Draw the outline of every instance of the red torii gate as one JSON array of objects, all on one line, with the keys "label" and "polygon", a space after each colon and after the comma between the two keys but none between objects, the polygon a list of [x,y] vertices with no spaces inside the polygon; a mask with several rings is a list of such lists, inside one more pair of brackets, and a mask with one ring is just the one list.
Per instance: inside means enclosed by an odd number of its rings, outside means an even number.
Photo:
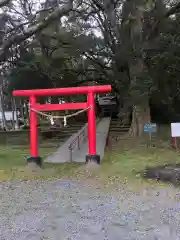
[{"label": "red torii gate", "polygon": [[[102,86],[84,86],[80,87],[60,88],[50,89],[28,90],[17,90],[13,91],[13,96],[29,97],[30,109],[30,156],[27,160],[27,163],[34,162],[41,167],[42,161],[41,157],[38,154],[38,126],[37,128],[38,120],[37,111],[47,111],[70,110],[75,110],[84,109],[88,108],[88,153],[89,153],[86,157],[86,163],[93,161],[99,164],[100,162],[100,156],[96,152],[96,123],[95,108],[95,104],[94,93],[103,93],[111,91],[111,85],[106,85]],[[36,99],[41,96],[47,96],[68,95],[72,94],[87,94],[87,102],[75,103],[53,104],[39,104]]]}]

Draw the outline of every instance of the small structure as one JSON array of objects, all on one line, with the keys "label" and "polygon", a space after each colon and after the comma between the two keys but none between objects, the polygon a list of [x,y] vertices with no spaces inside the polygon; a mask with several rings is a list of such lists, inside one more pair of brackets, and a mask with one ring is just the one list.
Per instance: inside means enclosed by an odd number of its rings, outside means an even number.
[{"label": "small structure", "polygon": [[[29,97],[30,107],[30,157],[26,160],[29,162],[34,162],[41,167],[42,164],[42,160],[38,153],[38,130],[37,126],[38,122],[37,114],[41,111],[47,111],[70,110],[74,110],[83,109],[88,111],[88,150],[89,154],[86,157],[86,162],[91,162],[91,161],[95,162],[99,164],[100,162],[100,156],[96,152],[96,127],[95,104],[95,100],[94,95],[97,93],[111,92],[111,85],[105,85],[103,86],[84,86],[80,87],[62,88],[49,89],[29,90],[17,90],[13,91],[13,96]],[[37,101],[37,97],[44,96],[70,95],[72,94],[87,94],[87,102],[74,103],[52,104],[39,104]]]},{"label": "small structure", "polygon": [[173,139],[175,149],[178,150],[178,143],[177,138],[179,138],[180,136],[180,123],[171,123],[171,136]]},{"label": "small structure", "polygon": [[106,95],[108,96],[104,96],[98,97],[98,104],[103,113],[104,116],[109,115],[107,116],[117,117],[119,110],[119,105],[117,97],[112,95]]}]

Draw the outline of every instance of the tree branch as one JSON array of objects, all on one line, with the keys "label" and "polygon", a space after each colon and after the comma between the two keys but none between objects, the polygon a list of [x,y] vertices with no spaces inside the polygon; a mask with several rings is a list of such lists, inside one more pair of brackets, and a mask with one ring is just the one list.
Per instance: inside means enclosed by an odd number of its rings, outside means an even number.
[{"label": "tree branch", "polygon": [[5,6],[11,2],[11,0],[0,0],[0,8],[4,7]]},{"label": "tree branch", "polygon": [[55,20],[58,18],[60,18],[63,16],[67,15],[73,8],[73,0],[69,0],[69,3],[62,7],[55,10],[45,18],[46,19],[28,28],[22,33],[15,35],[12,36],[3,43],[0,47],[0,61],[2,61],[6,59],[6,53],[13,44],[18,44],[30,37],[37,33],[41,31],[48,26]]},{"label": "tree branch", "polygon": [[150,38],[154,37],[154,32],[155,34],[157,30],[159,26],[159,25],[163,19],[167,18],[173,15],[174,14],[178,13],[179,11],[180,13],[180,2],[178,3],[169,9],[162,17],[162,18],[155,22],[154,27],[153,25],[152,29],[148,35],[146,39],[146,40],[150,40]]},{"label": "tree branch", "polygon": [[99,61],[98,60],[98,59],[94,57],[94,53],[92,51],[88,51],[88,52],[90,55],[90,56],[86,53],[85,52],[83,53],[85,57],[93,62],[97,65],[105,72],[105,70],[107,70],[111,69],[111,68],[104,65],[102,65],[104,64]]},{"label": "tree branch", "polygon": [[180,12],[180,2],[178,3],[169,9],[166,13],[164,17],[168,17],[179,12]]}]

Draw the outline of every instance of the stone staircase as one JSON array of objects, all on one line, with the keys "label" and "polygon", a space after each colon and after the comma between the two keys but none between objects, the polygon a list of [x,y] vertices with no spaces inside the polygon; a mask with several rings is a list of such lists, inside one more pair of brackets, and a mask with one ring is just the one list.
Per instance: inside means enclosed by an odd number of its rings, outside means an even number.
[{"label": "stone staircase", "polygon": [[123,125],[119,119],[113,119],[112,117],[109,129],[109,132],[107,142],[107,146],[108,146],[113,150],[117,149],[116,148],[116,145],[117,141],[122,140],[129,140],[127,139],[132,138],[126,133],[128,133],[130,126],[130,124],[124,125]]},{"label": "stone staircase", "polygon": [[113,137],[114,138],[118,137],[122,138],[124,135],[125,134],[127,133],[130,127],[130,124],[124,125],[122,125],[119,119],[111,119],[111,121],[109,131],[109,135]]},{"label": "stone staircase", "polygon": [[66,127],[64,127],[60,129],[45,130],[42,130],[42,133],[43,143],[45,143],[45,141],[49,141],[50,139],[51,144],[55,144],[58,147],[62,145],[65,141],[75,133],[79,131],[85,124],[86,122],[76,122],[72,123]]}]

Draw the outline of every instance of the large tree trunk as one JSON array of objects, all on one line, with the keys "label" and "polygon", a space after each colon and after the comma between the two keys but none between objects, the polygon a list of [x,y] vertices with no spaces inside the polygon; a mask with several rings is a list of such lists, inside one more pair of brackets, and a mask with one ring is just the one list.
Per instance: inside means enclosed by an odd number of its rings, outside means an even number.
[{"label": "large tree trunk", "polygon": [[143,134],[143,130],[144,124],[149,123],[151,119],[150,117],[149,98],[149,93],[148,88],[146,83],[145,85],[147,69],[144,60],[143,47],[142,49],[143,43],[143,36],[142,38],[143,30],[143,23],[145,4],[143,0],[138,1],[132,1],[132,12],[133,19],[131,25],[131,38],[132,54],[132,58],[129,63],[130,75],[131,78],[130,89],[131,98],[133,103],[132,124],[131,129],[134,136],[140,136]]},{"label": "large tree trunk", "polygon": [[126,125],[130,124],[131,122],[132,107],[132,103],[130,106],[129,103],[130,102],[126,101],[122,104],[119,104],[119,112],[118,116],[120,120],[121,124]]},{"label": "large tree trunk", "polygon": [[150,115],[150,108],[147,106],[143,108],[141,105],[134,105],[133,107],[132,118],[132,122],[130,130],[133,136],[142,136],[143,132],[144,125],[151,122]]},{"label": "large tree trunk", "polygon": [[139,59],[134,60],[134,65],[132,64],[130,68],[131,78],[131,84],[130,84],[132,103],[133,101],[132,112],[132,124],[131,128],[133,136],[142,136],[143,132],[144,125],[151,122],[150,110],[149,101],[149,94],[148,90],[145,86],[144,88],[144,83],[145,79],[143,78],[143,74],[146,70],[146,67],[141,56],[139,56]]}]

